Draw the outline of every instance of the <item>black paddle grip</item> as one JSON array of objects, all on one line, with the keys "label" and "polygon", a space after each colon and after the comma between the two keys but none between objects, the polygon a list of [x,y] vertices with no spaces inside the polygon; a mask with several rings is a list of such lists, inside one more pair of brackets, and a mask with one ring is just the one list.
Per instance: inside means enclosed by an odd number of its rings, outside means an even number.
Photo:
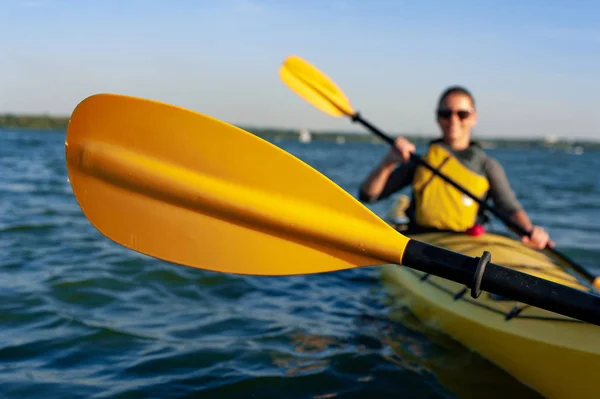
[{"label": "black paddle grip", "polygon": [[475,258],[419,241],[411,239],[405,249],[401,265],[450,280],[474,289],[475,282],[480,282],[480,286],[475,288],[533,306],[596,325],[600,326],[600,296],[556,283],[489,262],[487,261],[481,277],[476,275],[481,258]]}]

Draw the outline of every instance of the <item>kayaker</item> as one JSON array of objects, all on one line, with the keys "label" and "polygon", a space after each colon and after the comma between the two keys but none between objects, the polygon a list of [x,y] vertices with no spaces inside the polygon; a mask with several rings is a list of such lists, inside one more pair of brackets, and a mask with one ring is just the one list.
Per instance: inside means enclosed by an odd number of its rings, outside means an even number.
[{"label": "kayaker", "polygon": [[[443,136],[430,142],[428,150],[423,159],[480,198],[493,200],[494,206],[528,231],[532,231],[531,237],[523,237],[522,242],[535,248],[542,248],[554,245],[545,229],[539,226],[534,226],[518,200],[510,185],[504,170],[499,162],[485,153],[481,146],[475,141],[471,140],[471,132],[477,121],[477,115],[474,98],[465,87],[453,86],[445,90],[440,97],[436,111],[437,121]],[[393,146],[360,186],[359,197],[361,201],[371,203],[381,200],[406,187],[412,186],[412,199],[407,214],[410,220],[409,230],[468,231],[479,226],[483,216],[477,203],[423,167],[410,160],[410,154],[416,151],[415,145],[403,137],[397,137]]]}]

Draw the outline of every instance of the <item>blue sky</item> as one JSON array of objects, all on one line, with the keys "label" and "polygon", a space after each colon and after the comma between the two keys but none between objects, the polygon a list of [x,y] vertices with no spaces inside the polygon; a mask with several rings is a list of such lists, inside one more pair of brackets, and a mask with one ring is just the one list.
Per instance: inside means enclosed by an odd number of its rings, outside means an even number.
[{"label": "blue sky", "polygon": [[285,57],[291,54],[302,56],[330,76],[346,93],[352,103],[366,118],[391,134],[400,132],[434,134],[438,131],[432,114],[440,92],[451,83],[465,85],[476,97],[480,119],[475,133],[481,137],[554,136],[600,139],[600,1],[507,0],[442,1],[264,0],[1,0],[0,31],[3,46],[0,61],[0,112],[69,114],[80,100],[97,92],[113,92],[149,98],[182,106],[235,124],[278,127],[325,129],[365,132],[345,118],[336,119],[319,112],[287,89],[278,78],[278,68]]}]

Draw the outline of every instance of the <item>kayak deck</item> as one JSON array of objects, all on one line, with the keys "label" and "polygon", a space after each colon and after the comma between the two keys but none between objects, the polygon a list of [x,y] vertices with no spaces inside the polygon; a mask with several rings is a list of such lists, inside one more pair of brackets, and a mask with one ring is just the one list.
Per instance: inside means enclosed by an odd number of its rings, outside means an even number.
[{"label": "kayak deck", "polygon": [[[498,365],[519,380],[548,398],[560,398],[573,397],[584,398],[599,397],[594,379],[600,368],[600,328],[568,317],[484,292],[476,299],[472,298],[467,288],[454,282],[397,265],[384,265],[381,269],[382,281],[390,292],[402,298],[415,315],[426,323],[444,331],[465,345]],[[413,239],[475,257],[480,256],[485,249],[490,252],[494,263],[578,289],[590,292],[590,287],[579,281],[562,260],[555,258],[547,251],[537,251],[503,234],[488,233],[475,237],[457,233],[424,233],[409,236]]]}]

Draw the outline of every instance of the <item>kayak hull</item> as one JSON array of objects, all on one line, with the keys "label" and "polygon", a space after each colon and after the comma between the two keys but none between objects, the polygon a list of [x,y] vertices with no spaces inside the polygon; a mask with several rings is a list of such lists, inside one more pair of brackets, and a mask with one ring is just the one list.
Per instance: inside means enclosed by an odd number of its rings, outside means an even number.
[{"label": "kayak hull", "polygon": [[[466,287],[448,280],[396,265],[384,265],[381,269],[383,282],[390,291],[401,298],[416,316],[429,325],[442,330],[463,344],[499,366],[521,382],[548,398],[600,398],[595,379],[600,375],[600,328],[574,319],[483,292],[479,298],[473,299]],[[485,249],[492,254],[492,262],[579,289],[590,290],[571,274],[564,271],[567,266],[544,251],[536,251],[505,235],[488,233],[475,237],[457,233],[427,233],[409,236],[413,239],[472,256],[480,256]]]}]

